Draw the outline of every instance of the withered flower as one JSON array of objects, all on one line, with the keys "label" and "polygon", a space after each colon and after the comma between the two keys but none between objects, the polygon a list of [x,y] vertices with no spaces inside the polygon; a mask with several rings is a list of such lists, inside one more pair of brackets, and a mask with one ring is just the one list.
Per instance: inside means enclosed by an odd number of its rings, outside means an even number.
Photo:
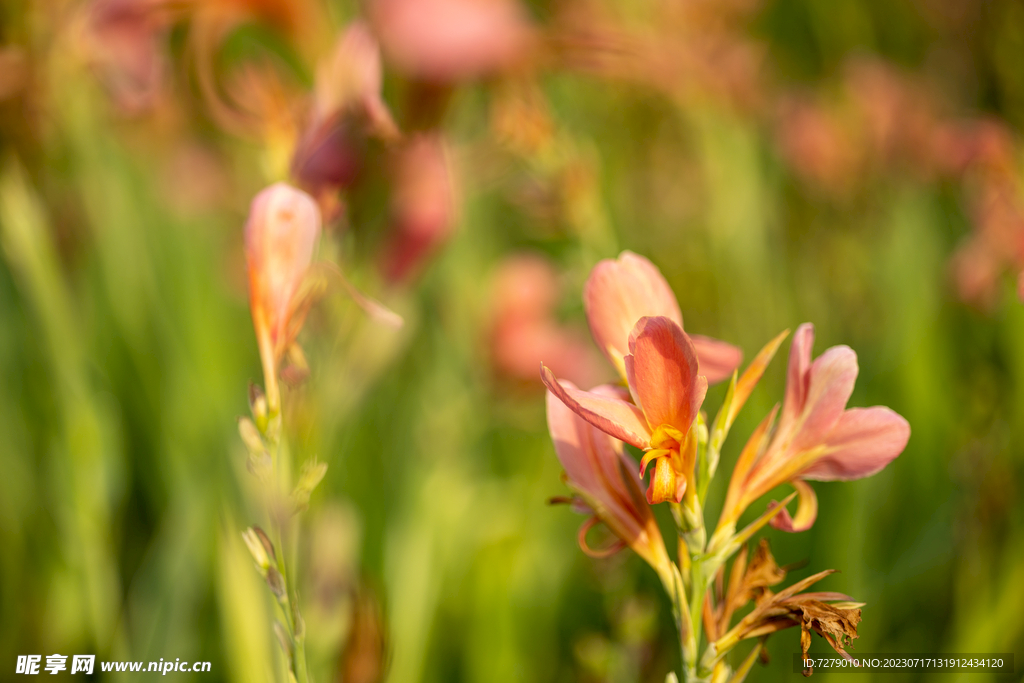
[{"label": "withered flower", "polygon": [[740,608],[752,599],[756,602],[754,609],[723,635],[713,639],[713,645],[708,654],[717,660],[743,639],[761,637],[789,628],[799,626],[801,630],[801,649],[805,658],[811,645],[813,632],[824,638],[835,651],[844,657],[850,658],[846,650],[852,640],[858,637],[857,626],[861,620],[861,603],[857,603],[844,594],[832,592],[800,592],[836,571],[828,570],[817,573],[777,593],[772,593],[768,586],[777,584],[785,577],[785,571],[777,566],[766,541],[762,541],[749,566],[744,567],[745,553],[736,559],[730,580],[730,589],[721,613],[726,620],[719,620],[715,626],[716,634],[728,626],[726,614],[729,607]]}]

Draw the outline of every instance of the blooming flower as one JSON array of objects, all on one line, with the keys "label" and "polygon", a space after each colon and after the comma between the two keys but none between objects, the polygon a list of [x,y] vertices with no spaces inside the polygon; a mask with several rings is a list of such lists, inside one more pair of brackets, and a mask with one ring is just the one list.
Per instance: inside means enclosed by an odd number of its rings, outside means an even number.
[{"label": "blooming flower", "polygon": [[[639,481],[632,469],[632,464],[623,452],[621,442],[584,421],[550,392],[547,397],[547,415],[548,425],[558,458],[565,471],[568,484],[593,517],[581,527],[579,538],[580,547],[589,554],[597,554],[586,545],[585,535],[596,522],[601,521],[620,539],[621,543],[630,547],[666,579],[670,574],[671,562],[651,509],[643,499]],[[617,401],[622,390],[604,384],[591,392]],[[565,386],[575,389],[568,381]]]},{"label": "blooming flower", "polygon": [[[628,341],[635,324],[642,316],[665,316],[683,328],[683,319],[676,297],[657,267],[647,259],[629,251],[623,251],[617,260],[603,259],[593,269],[584,287],[583,297],[586,313],[593,337],[598,346],[626,380],[623,358],[628,354]],[[712,384],[729,377],[742,361],[742,352],[737,347],[711,338],[698,335],[689,335],[699,361],[699,374],[705,375]]]},{"label": "blooming flower", "polygon": [[856,354],[847,346],[832,347],[811,363],[814,330],[812,324],[804,324],[796,331],[791,349],[784,406],[778,424],[772,434],[773,412],[755,432],[741,454],[731,479],[720,527],[736,521],[743,510],[759,497],[780,484],[791,482],[801,496],[795,520],[784,509],[772,521],[773,526],[789,531],[801,531],[811,527],[816,516],[817,502],[813,489],[804,480],[852,480],[876,474],[902,452],[910,436],[910,427],[905,419],[887,407],[846,408],[858,373]]},{"label": "blooming flower", "polygon": [[577,414],[606,433],[646,451],[641,464],[641,477],[650,461],[657,461],[647,493],[647,502],[681,501],[692,473],[696,452],[696,437],[691,431],[707,389],[707,378],[698,374],[698,363],[694,344],[678,324],[665,316],[639,318],[629,336],[628,353],[622,359],[633,403],[604,393],[582,391],[569,384],[559,382],[548,367],[541,365],[542,379],[551,392]]},{"label": "blooming flower", "polygon": [[275,410],[277,364],[298,333],[304,317],[299,291],[311,262],[315,245],[321,229],[320,213],[314,200],[308,194],[279,182],[265,189],[254,198],[245,228],[245,244],[249,281],[250,306],[264,370],[268,399],[272,401],[271,412]]}]

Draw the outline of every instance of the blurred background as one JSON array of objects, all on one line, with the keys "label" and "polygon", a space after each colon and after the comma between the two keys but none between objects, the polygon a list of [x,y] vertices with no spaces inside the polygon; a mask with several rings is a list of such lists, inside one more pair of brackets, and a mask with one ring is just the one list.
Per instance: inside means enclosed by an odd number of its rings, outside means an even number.
[{"label": "blurred background", "polygon": [[[9,677],[18,654],[96,654],[99,660],[207,659],[213,671],[178,679],[249,682],[275,680],[269,597],[241,543],[240,530],[259,520],[235,420],[247,412],[247,382],[262,380],[247,302],[242,230],[251,197],[271,182],[287,180],[315,195],[326,218],[319,256],[406,319],[400,331],[369,318],[339,289],[314,307],[301,338],[309,367],[287,383],[285,428],[296,459],[316,455],[330,467],[305,516],[296,569],[315,680],[349,682],[661,681],[678,663],[670,609],[651,570],[627,553],[593,561],[575,545],[580,516],[547,500],[566,493],[545,425],[539,362],[585,386],[613,377],[586,331],[579,292],[593,263],[630,248],[658,264],[678,294],[688,329],[739,344],[749,358],[776,333],[808,320],[817,326],[817,352],[844,342],[858,351],[861,370],[852,405],[887,404],[908,418],[914,432],[907,450],[881,474],[863,481],[817,484],[820,518],[809,533],[768,532],[780,564],[807,563],[794,579],[828,567],[842,570],[820,586],[867,602],[854,652],[1014,652],[1024,656],[1024,304],[1024,146],[1024,9],[1019,2],[951,0],[522,0],[5,0],[0,9],[0,662]],[[746,436],[783,393],[785,356],[780,354],[733,429],[720,472],[727,472]],[[799,637],[792,629],[769,639],[770,663],[749,680],[790,680]],[[726,486],[724,475],[711,488],[709,515],[716,515]],[[704,404],[713,414],[725,394],[719,385]]]}]

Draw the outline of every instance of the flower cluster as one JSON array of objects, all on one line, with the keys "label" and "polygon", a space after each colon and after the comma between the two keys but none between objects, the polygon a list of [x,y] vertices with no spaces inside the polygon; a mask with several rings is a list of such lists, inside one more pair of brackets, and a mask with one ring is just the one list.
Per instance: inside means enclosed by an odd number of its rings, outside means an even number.
[{"label": "flower cluster", "polygon": [[[789,626],[801,626],[801,647],[806,652],[814,631],[845,655],[844,644],[855,638],[861,605],[838,593],[806,593],[801,591],[832,572],[825,570],[774,594],[767,587],[781,582],[786,573],[777,567],[764,541],[748,565],[745,542],[768,523],[789,533],[810,529],[817,512],[817,500],[808,480],[855,480],[878,472],[903,451],[911,431],[905,419],[887,407],[846,408],[858,373],[856,354],[846,346],[832,347],[812,360],[813,326],[800,325],[792,343],[784,402],[759,424],[736,460],[717,527],[709,540],[705,530],[702,507],[723,443],[734,420],[786,336],[785,332],[769,342],[741,375],[736,372],[742,358],[739,349],[722,341],[688,334],[671,288],[654,265],[639,255],[626,252],[595,267],[584,288],[584,304],[594,340],[619,372],[626,386],[602,385],[587,391],[559,379],[543,364],[540,372],[548,391],[548,426],[577,508],[589,514],[578,543],[590,555],[630,547],[659,574],[672,600],[681,637],[686,680],[725,680],[729,670],[724,657],[740,640],[764,636]],[[663,502],[671,506],[680,536],[680,562],[678,566],[670,558],[650,507]],[[740,517],[756,500],[785,483],[796,489],[782,504],[772,501],[758,518],[737,532]],[[709,383],[732,377],[725,400],[713,424],[708,422],[702,408]],[[585,533],[602,522],[620,541],[599,553],[588,547]],[[739,550],[740,555],[733,563],[727,592],[722,585],[726,561]],[[623,449],[623,442],[642,450],[639,468]],[[733,626],[732,615],[753,599],[754,609]],[[735,672],[741,681],[761,646]],[[799,504],[794,516],[784,506],[799,494]],[[702,625],[709,645],[699,658]],[[652,468],[644,498],[641,478]],[[707,590],[715,578],[718,590]]]}]

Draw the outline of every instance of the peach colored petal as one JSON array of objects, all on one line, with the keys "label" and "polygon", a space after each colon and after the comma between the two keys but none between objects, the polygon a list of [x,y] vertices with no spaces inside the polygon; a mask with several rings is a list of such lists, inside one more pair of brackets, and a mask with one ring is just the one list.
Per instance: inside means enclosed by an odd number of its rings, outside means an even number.
[{"label": "peach colored petal", "polygon": [[692,343],[680,326],[668,317],[640,317],[629,337],[630,356],[624,357],[631,391],[652,430],[663,424],[669,425],[686,434],[695,418],[706,393],[707,379],[698,375],[698,362]]},{"label": "peach colored petal", "polygon": [[607,434],[642,449],[649,447],[650,433],[642,412],[635,406],[617,398],[600,393],[583,391],[570,384],[559,382],[548,367],[541,365],[541,379],[550,391],[575,413]]},{"label": "peach colored petal", "polygon": [[[812,487],[802,480],[796,479],[791,482],[799,495],[798,509],[795,517],[791,517],[787,509],[783,508],[770,522],[771,526],[780,530],[792,533],[806,531],[811,527],[816,519],[818,507],[816,495]],[[773,501],[769,505],[769,510],[779,504]]]},{"label": "peach colored petal", "polygon": [[682,315],[674,294],[659,270],[648,259],[625,250],[617,260],[603,260],[594,267],[584,287],[583,296],[584,306],[592,334],[597,345],[619,371],[623,373],[623,358],[628,352],[629,335],[637,321],[643,316],[665,316],[682,326]]},{"label": "peach colored petal", "polygon": [[855,479],[876,474],[903,451],[910,437],[910,427],[908,421],[887,407],[876,406],[869,408],[853,408],[846,411],[827,437],[826,444],[828,449],[823,457],[817,460],[801,474],[803,478],[822,481]]},{"label": "peach colored petal", "polygon": [[728,379],[742,362],[743,354],[739,348],[726,342],[702,335],[690,335],[699,363],[699,373],[707,377],[707,381],[712,384]]},{"label": "peach colored petal", "polygon": [[858,372],[857,356],[848,346],[836,346],[827,350],[813,362],[808,373],[809,378],[803,413],[800,418],[800,432],[794,439],[792,447],[795,451],[811,448],[821,443],[843,414],[853,390]]}]

